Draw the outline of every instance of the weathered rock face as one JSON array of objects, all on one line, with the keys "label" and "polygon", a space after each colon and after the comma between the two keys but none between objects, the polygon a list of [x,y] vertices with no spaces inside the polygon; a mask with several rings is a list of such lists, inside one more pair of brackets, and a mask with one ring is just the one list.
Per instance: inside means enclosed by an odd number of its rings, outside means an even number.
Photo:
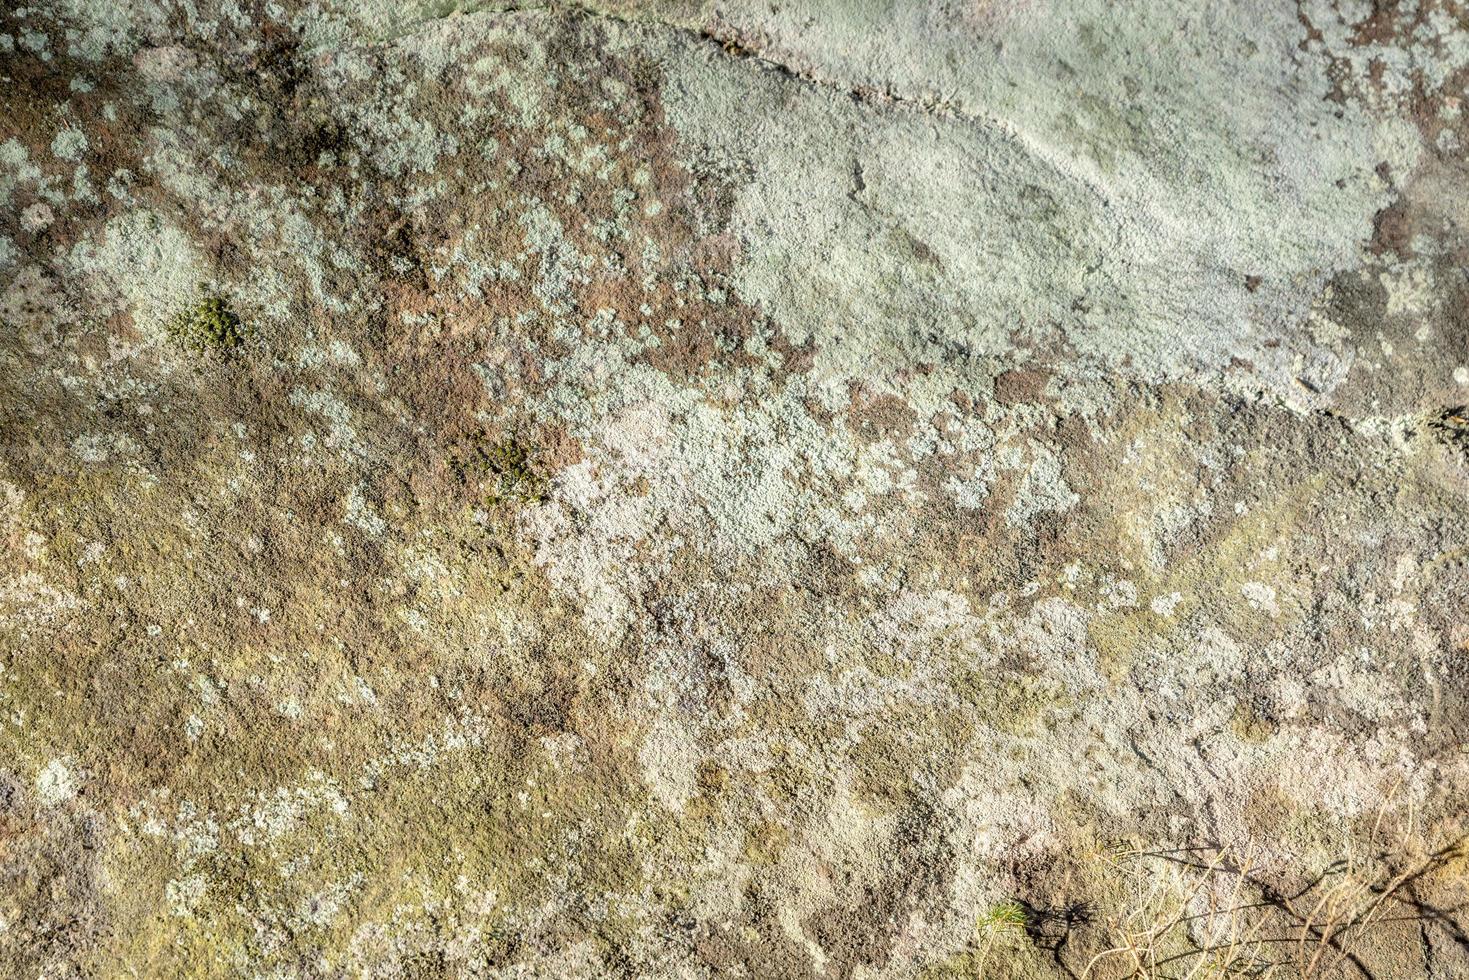
[{"label": "weathered rock face", "polygon": [[1269,961],[1281,976],[1469,976],[1461,845],[1469,793],[1469,358],[1469,11],[1457,0],[1250,2],[637,3],[449,12],[446,2],[46,0],[0,13],[0,954],[13,977],[886,977],[1235,975]]}]

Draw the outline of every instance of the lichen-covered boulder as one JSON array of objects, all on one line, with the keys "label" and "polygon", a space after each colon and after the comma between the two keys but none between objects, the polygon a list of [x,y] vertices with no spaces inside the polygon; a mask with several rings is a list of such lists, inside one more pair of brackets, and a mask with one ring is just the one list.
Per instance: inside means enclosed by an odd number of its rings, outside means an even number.
[{"label": "lichen-covered boulder", "polygon": [[413,0],[37,0],[0,9],[0,970],[19,977],[429,978],[1469,977],[1469,747],[1469,10],[1460,0],[799,2],[662,0],[553,4]]}]

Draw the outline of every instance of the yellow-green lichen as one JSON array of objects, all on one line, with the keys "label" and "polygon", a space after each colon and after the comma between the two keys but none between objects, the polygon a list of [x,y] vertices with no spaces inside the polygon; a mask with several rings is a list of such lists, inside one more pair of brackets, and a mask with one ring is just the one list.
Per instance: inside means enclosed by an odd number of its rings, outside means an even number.
[{"label": "yellow-green lichen", "polygon": [[1061,688],[1043,678],[1023,675],[1008,677],[997,677],[990,671],[958,666],[954,671],[949,682],[955,697],[963,703],[971,716],[988,727],[1015,737],[1033,736],[1043,731],[1043,723],[1049,711],[1068,709],[1074,701]]}]

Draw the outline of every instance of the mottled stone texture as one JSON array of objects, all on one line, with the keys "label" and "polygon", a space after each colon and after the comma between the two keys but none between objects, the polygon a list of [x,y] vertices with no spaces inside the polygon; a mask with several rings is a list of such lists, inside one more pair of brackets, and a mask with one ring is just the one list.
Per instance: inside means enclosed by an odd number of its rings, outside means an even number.
[{"label": "mottled stone texture", "polygon": [[402,0],[10,0],[0,20],[0,975],[17,978],[701,977],[1468,977],[1469,623],[1469,9],[1459,0],[737,0],[516,4]]}]

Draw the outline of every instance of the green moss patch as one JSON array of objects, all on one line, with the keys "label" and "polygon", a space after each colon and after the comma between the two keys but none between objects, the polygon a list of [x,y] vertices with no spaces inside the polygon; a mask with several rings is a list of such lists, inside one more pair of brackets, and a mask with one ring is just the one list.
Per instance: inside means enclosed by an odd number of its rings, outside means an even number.
[{"label": "green moss patch", "polygon": [[168,333],[175,342],[188,349],[199,353],[212,352],[231,354],[243,347],[248,337],[248,329],[226,299],[217,295],[207,295],[177,314],[168,324]]},{"label": "green moss patch", "polygon": [[486,505],[492,507],[508,504],[538,503],[545,499],[549,482],[537,464],[537,449],[530,444],[512,435],[494,442],[482,436],[474,439],[455,459],[453,465],[461,481],[482,486]]}]

